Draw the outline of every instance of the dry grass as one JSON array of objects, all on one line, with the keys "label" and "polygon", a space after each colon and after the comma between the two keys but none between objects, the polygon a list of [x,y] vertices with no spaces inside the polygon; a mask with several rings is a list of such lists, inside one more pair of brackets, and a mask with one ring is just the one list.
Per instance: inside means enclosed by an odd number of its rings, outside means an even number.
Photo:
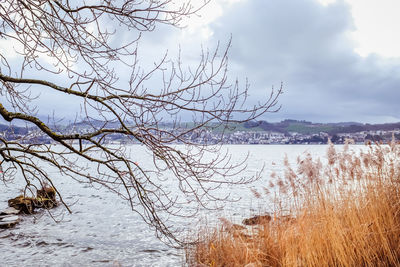
[{"label": "dry grass", "polygon": [[286,169],[283,178],[273,174],[274,180],[266,191],[278,192],[279,197],[273,197],[274,209],[274,219],[268,223],[242,231],[238,230],[226,220],[214,230],[203,229],[199,235],[204,241],[187,250],[187,263],[192,266],[396,266],[400,266],[400,145],[393,142],[388,145],[370,145],[361,153],[349,151],[347,145],[342,152],[337,152],[332,144],[328,149],[326,165],[308,155],[298,159],[297,170],[293,170],[285,158]]}]

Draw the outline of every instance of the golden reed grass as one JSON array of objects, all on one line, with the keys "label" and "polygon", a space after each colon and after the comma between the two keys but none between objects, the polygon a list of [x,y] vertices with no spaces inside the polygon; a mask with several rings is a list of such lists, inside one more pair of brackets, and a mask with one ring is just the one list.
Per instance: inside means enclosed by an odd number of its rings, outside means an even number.
[{"label": "golden reed grass", "polygon": [[[263,197],[273,196],[268,200],[273,202],[272,220],[256,227],[239,230],[227,220],[223,220],[220,226],[213,229],[204,229],[198,233],[202,241],[187,250],[187,264],[191,266],[357,266],[400,266],[400,145],[393,141],[387,145],[369,145],[360,152],[350,151],[347,145],[339,153],[331,143],[324,163],[308,154],[298,158],[297,169],[293,169],[285,158],[285,171],[283,177],[273,174],[270,183],[264,190]],[[258,191],[255,197],[262,197]]]}]

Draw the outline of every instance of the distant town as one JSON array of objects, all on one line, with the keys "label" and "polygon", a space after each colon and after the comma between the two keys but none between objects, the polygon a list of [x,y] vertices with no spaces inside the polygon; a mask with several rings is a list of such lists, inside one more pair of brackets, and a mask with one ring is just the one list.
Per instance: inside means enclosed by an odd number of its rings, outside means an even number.
[{"label": "distant town", "polygon": [[187,136],[192,142],[199,143],[216,143],[220,141],[225,144],[327,144],[329,139],[333,143],[338,144],[342,144],[349,139],[353,142],[359,144],[378,142],[387,142],[393,139],[400,140],[400,123],[382,124],[363,124],[354,122],[338,123],[314,123],[306,121],[290,120],[286,120],[276,123],[269,123],[265,121],[249,122],[239,125],[234,125],[223,133],[219,132],[218,129],[210,130],[199,129]]},{"label": "distant town", "polygon": [[232,133],[228,133],[224,135],[212,133],[211,131],[203,132],[200,136],[192,135],[191,140],[196,143],[217,143],[218,140],[222,140],[222,143],[227,144],[327,144],[329,138],[333,144],[343,144],[346,140],[350,140],[355,143],[360,144],[371,142],[386,142],[392,140],[392,135],[397,136],[396,140],[399,140],[400,134],[400,129],[390,131],[383,130],[373,131],[364,131],[352,133],[339,133],[332,136],[325,132],[310,134],[291,132],[287,134],[279,132],[267,131],[269,132],[239,131]]},{"label": "distant town", "polygon": [[[400,123],[374,124],[364,124],[355,122],[333,123],[314,123],[306,121],[292,120],[285,120],[280,122],[254,121],[238,124],[230,124],[225,128],[209,126],[197,129],[186,134],[182,134],[193,125],[189,123],[183,123],[176,127],[166,123],[160,126],[168,132],[182,137],[174,143],[183,143],[187,141],[200,144],[214,144],[218,143],[229,144],[326,144],[330,139],[332,143],[339,144],[344,143],[346,139],[350,139],[359,144],[370,142],[388,142],[394,138],[400,141]],[[54,143],[46,134],[34,128],[5,125],[0,125],[0,137],[9,140],[14,140],[23,143]],[[103,122],[92,123],[81,122],[65,126],[60,126],[54,127],[55,131],[60,132],[68,132],[85,133],[96,128],[96,124],[100,127],[105,125]],[[106,142],[113,143],[135,144],[140,142],[139,141],[126,138],[125,136],[118,134],[113,134],[106,137]]]}]

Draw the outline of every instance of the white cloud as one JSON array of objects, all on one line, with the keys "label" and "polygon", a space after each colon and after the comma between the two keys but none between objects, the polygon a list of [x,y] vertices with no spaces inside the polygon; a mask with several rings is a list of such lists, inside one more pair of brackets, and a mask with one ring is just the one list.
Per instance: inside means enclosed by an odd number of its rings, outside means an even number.
[{"label": "white cloud", "polygon": [[268,115],[267,119],[273,117],[306,119],[322,121],[327,120],[335,121],[354,120],[376,122],[390,118],[400,119],[400,108],[396,102],[400,97],[400,60],[389,60],[377,55],[371,55],[363,58],[355,52],[356,45],[349,35],[354,29],[354,22],[349,5],[342,1],[337,1],[328,5],[321,5],[318,1],[306,0],[291,1],[287,0],[253,0],[238,4],[212,25],[214,36],[212,42],[226,38],[233,32],[233,44],[231,52],[231,73],[249,77],[252,87],[250,93],[256,101],[265,95],[266,89],[273,85],[278,86],[283,80],[285,93],[281,96],[282,109],[280,113],[275,115]]},{"label": "white cloud", "polygon": [[378,1],[368,0],[348,0],[352,7],[352,12],[354,19],[356,30],[353,34],[354,39],[358,42],[358,46],[356,52],[363,56],[374,53],[387,57],[400,57],[400,18],[399,14],[400,6],[400,1],[396,0],[382,0]]},{"label": "white cloud", "polygon": [[[378,1],[374,0],[345,0],[351,7],[351,13],[354,20],[355,28],[351,35],[357,44],[355,51],[360,55],[365,57],[371,54],[375,53],[385,57],[400,57],[400,35],[398,34],[400,31],[400,18],[399,14],[400,6],[400,1],[396,0],[382,0]],[[324,5],[328,5],[336,2],[340,0],[317,0]]]}]

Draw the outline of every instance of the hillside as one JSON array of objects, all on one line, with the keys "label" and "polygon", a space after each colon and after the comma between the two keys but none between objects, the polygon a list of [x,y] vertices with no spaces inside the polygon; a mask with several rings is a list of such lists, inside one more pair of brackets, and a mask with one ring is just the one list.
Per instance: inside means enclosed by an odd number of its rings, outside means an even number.
[{"label": "hillside", "polygon": [[376,124],[365,124],[354,122],[332,123],[314,123],[306,121],[290,120],[286,120],[274,123],[270,123],[265,121],[251,122],[244,123],[243,126],[246,130],[250,131],[261,128],[265,131],[271,131],[278,132],[286,134],[296,132],[302,134],[317,134],[323,132],[333,135],[341,133],[352,133],[364,131],[389,131],[393,130],[400,129],[400,122],[396,123]]}]

